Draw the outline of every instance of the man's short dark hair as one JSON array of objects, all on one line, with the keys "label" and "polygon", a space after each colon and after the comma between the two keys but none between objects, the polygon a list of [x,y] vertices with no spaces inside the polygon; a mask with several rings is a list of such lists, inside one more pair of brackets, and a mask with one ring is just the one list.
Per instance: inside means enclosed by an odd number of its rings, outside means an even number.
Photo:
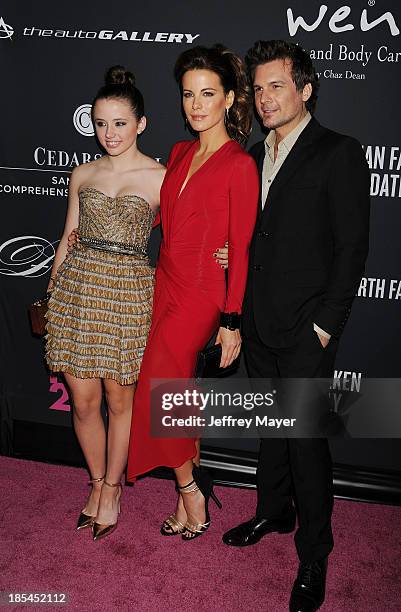
[{"label": "man's short dark hair", "polygon": [[277,59],[291,60],[292,66],[292,77],[298,91],[302,91],[306,84],[310,83],[312,87],[312,94],[305,104],[308,111],[313,115],[318,97],[319,81],[316,72],[309,54],[298,45],[281,40],[274,40],[264,41],[260,40],[255,43],[252,48],[248,50],[245,60],[251,80],[253,81],[256,67]]}]

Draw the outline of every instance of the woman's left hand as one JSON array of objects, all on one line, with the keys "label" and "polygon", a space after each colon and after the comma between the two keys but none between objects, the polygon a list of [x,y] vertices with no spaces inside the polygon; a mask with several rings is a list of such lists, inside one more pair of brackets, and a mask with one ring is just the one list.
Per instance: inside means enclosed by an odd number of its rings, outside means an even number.
[{"label": "woman's left hand", "polygon": [[241,336],[239,330],[230,330],[224,327],[220,327],[217,336],[216,340],[216,344],[222,344],[222,355],[221,359],[220,366],[224,368],[229,366],[238,356],[240,352],[241,346]]},{"label": "woman's left hand", "polygon": [[213,255],[216,259],[216,263],[220,265],[223,269],[228,269],[228,242],[226,242],[224,247],[218,248]]}]

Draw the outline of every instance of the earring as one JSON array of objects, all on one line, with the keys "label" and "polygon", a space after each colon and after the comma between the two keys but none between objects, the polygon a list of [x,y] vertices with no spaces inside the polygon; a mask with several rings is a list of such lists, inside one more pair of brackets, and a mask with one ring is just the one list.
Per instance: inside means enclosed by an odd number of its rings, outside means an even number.
[{"label": "earring", "polygon": [[188,125],[188,121],[186,117],[185,116],[184,126],[184,130],[187,130]]},{"label": "earring", "polygon": [[229,121],[229,108],[226,107],[225,112],[225,123],[228,123]]}]

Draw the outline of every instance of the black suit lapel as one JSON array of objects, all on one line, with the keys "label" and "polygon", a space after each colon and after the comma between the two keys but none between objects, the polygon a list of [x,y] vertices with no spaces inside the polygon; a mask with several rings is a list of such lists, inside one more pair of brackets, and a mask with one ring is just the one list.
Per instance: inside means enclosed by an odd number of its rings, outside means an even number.
[{"label": "black suit lapel", "polygon": [[300,135],[274,179],[270,188],[268,194],[263,211],[263,220],[265,221],[270,214],[276,198],[288,184],[296,170],[298,170],[310,153],[310,148],[320,133],[322,128],[313,117]]}]

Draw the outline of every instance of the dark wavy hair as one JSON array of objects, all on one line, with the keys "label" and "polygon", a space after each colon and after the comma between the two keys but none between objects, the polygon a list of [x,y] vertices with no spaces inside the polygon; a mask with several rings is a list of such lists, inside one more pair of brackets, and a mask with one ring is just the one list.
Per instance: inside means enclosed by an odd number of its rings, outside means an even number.
[{"label": "dark wavy hair", "polygon": [[311,59],[308,53],[298,45],[281,40],[272,40],[266,41],[258,40],[247,53],[245,59],[251,81],[253,81],[255,72],[257,66],[270,62],[277,59],[287,59],[291,60],[292,70],[292,77],[298,91],[302,91],[306,84],[310,83],[312,87],[312,94],[305,104],[308,111],[312,114],[314,113],[318,96],[319,85],[319,80]]},{"label": "dark wavy hair", "polygon": [[226,95],[231,89],[235,95],[233,104],[230,108],[225,122],[227,131],[230,137],[238,141],[241,145],[245,145],[252,128],[252,108],[253,100],[245,65],[242,59],[223,45],[217,44],[209,48],[201,46],[194,47],[181,53],[176,62],[174,70],[175,78],[182,90],[182,78],[187,71],[204,69],[212,71],[218,75]]},{"label": "dark wavy hair", "polygon": [[142,94],[135,85],[135,78],[132,72],[128,71],[124,66],[116,65],[108,69],[104,78],[105,83],[98,91],[92,103],[92,108],[94,108],[96,102],[101,99],[113,98],[126,100],[130,105],[135,116],[138,121],[144,116],[144,100]]}]

